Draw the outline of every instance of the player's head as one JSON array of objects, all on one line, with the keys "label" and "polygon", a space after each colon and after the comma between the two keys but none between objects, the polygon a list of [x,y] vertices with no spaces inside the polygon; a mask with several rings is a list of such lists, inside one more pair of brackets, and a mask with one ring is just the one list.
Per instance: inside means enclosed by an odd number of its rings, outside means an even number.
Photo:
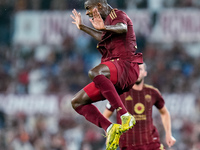
[{"label": "player's head", "polygon": [[107,0],[86,0],[84,4],[85,6],[86,11],[86,15],[90,16],[88,17],[93,17],[93,9],[96,8],[97,8],[99,12],[103,19],[105,19],[108,6]]},{"label": "player's head", "polygon": [[136,84],[140,84],[143,80],[144,82],[144,79],[147,75],[146,64],[144,63],[142,64],[140,64],[139,67],[140,73],[139,71],[139,76],[136,82]]}]

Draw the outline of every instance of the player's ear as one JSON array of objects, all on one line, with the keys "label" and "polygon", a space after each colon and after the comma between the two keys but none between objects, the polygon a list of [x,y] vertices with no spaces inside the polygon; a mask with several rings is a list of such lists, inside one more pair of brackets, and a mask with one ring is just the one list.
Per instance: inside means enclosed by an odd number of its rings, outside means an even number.
[{"label": "player's ear", "polygon": [[98,10],[102,9],[102,5],[103,4],[99,3],[97,4]]},{"label": "player's ear", "polygon": [[147,72],[146,70],[144,76],[146,77],[147,76]]}]

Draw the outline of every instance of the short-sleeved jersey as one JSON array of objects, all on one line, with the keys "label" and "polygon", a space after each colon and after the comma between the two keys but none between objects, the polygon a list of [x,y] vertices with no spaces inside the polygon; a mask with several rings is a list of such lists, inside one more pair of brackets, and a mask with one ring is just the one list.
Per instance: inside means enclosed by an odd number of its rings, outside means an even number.
[{"label": "short-sleeved jersey", "polygon": [[122,34],[117,34],[109,32],[103,32],[101,41],[98,43],[97,48],[100,52],[102,55],[102,62],[117,58],[121,58],[124,60],[128,60],[132,62],[142,63],[142,56],[140,53],[136,55],[135,53],[137,48],[136,42],[136,38],[135,33],[133,29],[133,24],[131,20],[127,15],[125,12],[115,9],[113,9],[109,15],[106,18],[104,22],[105,25],[115,25],[118,23],[123,23],[127,25],[127,32]]},{"label": "short-sleeved jersey", "polygon": [[[131,89],[120,96],[122,101],[129,112],[135,117],[136,121],[136,125],[130,130],[129,130],[121,136],[120,141],[120,147],[127,146],[136,146],[140,145],[149,144],[153,142],[160,142],[159,136],[158,132],[156,128],[153,124],[152,113],[153,106],[157,107],[159,109],[163,108],[163,107],[165,103],[163,98],[158,90],[152,86],[145,84],[142,90],[141,91],[137,91],[133,89]],[[119,115],[117,113],[117,123],[121,124],[121,120]],[[114,111],[114,109],[108,105],[107,104],[107,109]]]}]

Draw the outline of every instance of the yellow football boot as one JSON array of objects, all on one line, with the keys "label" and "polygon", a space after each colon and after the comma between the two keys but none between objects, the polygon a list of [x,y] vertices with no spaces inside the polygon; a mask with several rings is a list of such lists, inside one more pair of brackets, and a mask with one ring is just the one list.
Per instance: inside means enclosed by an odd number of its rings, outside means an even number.
[{"label": "yellow football boot", "polygon": [[106,150],[116,150],[119,145],[119,141],[120,137],[122,134],[121,130],[120,132],[121,126],[120,124],[113,124],[111,128],[108,132],[108,134],[106,144]]},{"label": "yellow football boot", "polygon": [[132,116],[129,112],[127,116],[122,115],[121,118],[122,125],[121,126],[120,132],[124,133],[125,132],[130,129],[134,126],[136,122],[134,116]]}]

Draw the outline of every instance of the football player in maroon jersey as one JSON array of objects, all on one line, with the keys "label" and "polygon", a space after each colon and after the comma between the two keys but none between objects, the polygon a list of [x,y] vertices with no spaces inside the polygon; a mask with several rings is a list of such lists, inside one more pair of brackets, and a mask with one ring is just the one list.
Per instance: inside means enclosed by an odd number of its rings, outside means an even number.
[{"label": "football player in maroon jersey", "polygon": [[[137,123],[136,124],[133,129],[131,129],[125,133],[121,135],[120,139],[119,144],[121,150],[164,150],[164,146],[160,143],[160,140],[158,132],[156,128],[153,124],[152,113],[153,106],[154,106],[159,110],[166,135],[166,142],[169,147],[173,146],[176,141],[171,132],[171,122],[170,115],[166,107],[165,106],[165,102],[158,89],[150,85],[144,84],[144,79],[147,75],[146,66],[145,64],[141,64],[140,66],[139,64],[140,72],[139,77],[135,84],[134,85],[129,91],[124,93],[120,95],[121,99],[128,111],[129,112],[135,117]],[[106,118],[109,118],[112,114],[114,110],[114,108],[108,103],[105,110],[103,114]],[[119,114],[117,114],[117,123],[121,124],[121,120]]]},{"label": "football player in maroon jersey", "polygon": [[[121,134],[126,131],[133,127],[135,123],[135,119],[126,109],[121,101],[119,95],[126,91],[130,89],[137,79],[139,74],[139,68],[138,64],[143,63],[142,54],[136,52],[137,47],[135,33],[133,29],[133,24],[131,20],[126,13],[122,11],[117,9],[113,9],[107,2],[107,0],[86,0],[85,3],[86,15],[90,16],[90,21],[94,28],[91,28],[83,24],[81,18],[81,14],[74,9],[71,16],[73,20],[72,23],[76,25],[78,29],[83,31],[90,35],[94,38],[99,41],[97,47],[98,51],[102,54],[101,63],[89,71],[89,76],[93,81],[77,93],[72,100],[72,106],[75,110],[79,114],[84,116],[87,120],[104,129],[108,134],[108,138],[107,149],[116,149],[118,146],[118,141]],[[101,114],[98,110],[92,103],[105,99],[109,100],[109,101],[113,108],[117,110],[122,120],[121,125],[112,123]]]}]

